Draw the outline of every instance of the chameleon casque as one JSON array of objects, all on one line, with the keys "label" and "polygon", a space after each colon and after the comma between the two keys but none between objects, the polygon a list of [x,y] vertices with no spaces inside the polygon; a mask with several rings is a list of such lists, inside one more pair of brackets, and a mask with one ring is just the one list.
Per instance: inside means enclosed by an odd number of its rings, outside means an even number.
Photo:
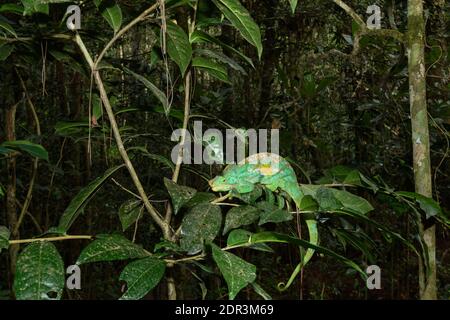
[{"label": "chameleon casque", "polygon": [[[303,195],[299,185],[294,171],[290,164],[283,158],[276,154],[270,153],[257,153],[243,160],[237,164],[228,165],[224,170],[222,176],[218,176],[208,182],[214,192],[234,191],[241,194],[251,192],[257,184],[263,185],[273,192],[278,189],[287,193],[295,203],[299,209]],[[286,285],[282,284],[278,285],[280,290],[286,290],[292,283],[297,275],[305,264],[310,260],[314,253],[314,249],[308,248],[303,259],[296,268],[291,277]],[[318,245],[318,233],[316,220],[312,217],[306,217],[306,222],[309,234],[309,242],[314,245]]]}]

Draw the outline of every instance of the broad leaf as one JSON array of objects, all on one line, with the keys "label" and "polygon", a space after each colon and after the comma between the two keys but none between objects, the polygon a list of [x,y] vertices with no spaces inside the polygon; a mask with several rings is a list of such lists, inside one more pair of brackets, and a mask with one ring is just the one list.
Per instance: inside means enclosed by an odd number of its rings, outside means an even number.
[{"label": "broad leaf", "polygon": [[181,207],[182,208],[187,202],[193,198],[197,191],[192,188],[184,186],[180,186],[171,180],[164,177],[164,183],[171,197],[174,211],[176,215]]},{"label": "broad leaf", "polygon": [[430,217],[443,215],[443,211],[439,205],[434,199],[426,197],[420,194],[412,192],[398,191],[400,192],[396,192],[397,195],[411,199],[414,199],[419,205],[421,209],[425,212],[426,216],[427,219],[431,218]]},{"label": "broad leaf", "polygon": [[3,249],[8,249],[9,245],[10,233],[9,229],[4,226],[0,226],[0,254]]},{"label": "broad leaf", "polygon": [[233,59],[220,52],[206,49],[198,49],[194,51],[196,53],[203,56],[207,56],[215,59],[225,64],[226,64],[233,69],[242,73],[247,76],[247,73],[241,65],[239,64]]},{"label": "broad leaf", "polygon": [[274,205],[264,201],[265,202],[260,202],[256,205],[261,211],[259,225],[262,225],[270,222],[277,223],[288,221],[292,219],[293,215],[289,212],[285,210],[281,209]]},{"label": "broad leaf", "polygon": [[[263,232],[254,234],[245,241],[242,241],[242,247],[246,247],[254,244],[271,242],[278,243],[288,243],[305,248],[313,249],[318,252],[333,257],[342,262],[353,269],[359,272],[364,279],[367,277],[366,273],[355,263],[352,261],[327,248],[316,245],[304,240],[292,237],[282,234],[271,232]],[[235,246],[239,246],[236,243]]]},{"label": "broad leaf", "polygon": [[35,0],[21,0],[22,3],[24,7],[23,16],[35,14],[33,13],[49,14],[49,5],[44,3],[39,3],[39,1]]},{"label": "broad leaf", "polygon": [[214,194],[205,192],[197,192],[185,205],[186,207],[191,208],[201,203],[210,202],[216,199],[216,197]]},{"label": "broad leaf", "polygon": [[24,7],[20,5],[13,3],[8,3],[0,5],[0,12],[4,12],[13,13],[21,15],[23,15]]},{"label": "broad leaf", "polygon": [[235,255],[231,253],[223,251],[219,247],[214,244],[211,244],[213,257],[214,260],[218,266],[228,286],[229,295],[229,299],[233,300],[240,291],[250,283],[254,282],[256,278],[256,266],[247,262]]},{"label": "broad leaf", "polygon": [[113,2],[112,6],[109,1],[99,0],[94,0],[95,5],[98,7],[102,15],[115,32],[113,33],[117,33],[120,29],[122,22],[122,12],[120,6],[114,2]]},{"label": "broad leaf", "polygon": [[261,186],[260,185],[256,185],[254,189],[250,192],[246,193],[239,193],[234,190],[231,191],[232,196],[241,200],[249,204],[254,204],[258,198],[259,199],[262,196],[263,190]]},{"label": "broad leaf", "polygon": [[298,209],[301,211],[317,211],[319,207],[317,203],[312,196],[308,195],[304,195],[300,201],[300,205]]},{"label": "broad leaf", "polygon": [[59,224],[57,228],[57,232],[66,233],[76,219],[79,215],[81,211],[110,176],[114,174],[117,170],[123,167],[124,165],[119,166],[108,169],[102,177],[99,177],[94,180],[87,186],[80,191],[72,200],[60,219]]},{"label": "broad leaf", "polygon": [[226,83],[230,83],[228,76],[227,69],[221,64],[217,63],[210,59],[202,57],[194,57],[192,62],[192,66],[202,70],[204,70],[210,74],[212,76]]},{"label": "broad leaf", "polygon": [[315,199],[316,199],[319,205],[321,210],[327,211],[331,211],[338,210],[342,208],[343,208],[343,204],[338,201],[335,196],[332,189],[323,187],[320,187],[317,191],[315,195]]},{"label": "broad leaf", "polygon": [[97,236],[97,239],[84,248],[79,257],[76,263],[79,265],[89,263],[103,261],[110,261],[131,259],[148,257],[149,253],[141,247],[137,245],[120,235],[116,234],[110,235],[101,235]]},{"label": "broad leaf", "polygon": [[170,111],[169,108],[168,100],[165,94],[157,87],[147,79],[144,77],[140,75],[135,73],[129,69],[125,67],[123,69],[128,73],[135,77],[138,80],[148,88],[156,97],[161,103],[166,113],[166,114]]},{"label": "broad leaf", "polygon": [[239,51],[216,38],[200,30],[195,30],[190,36],[190,42],[193,43],[200,43],[204,42],[217,44],[227,51],[232,52],[239,56],[239,57],[245,61],[254,68],[254,65],[251,59]]},{"label": "broad leaf", "polygon": [[120,299],[121,300],[137,300],[142,298],[160,282],[165,272],[165,265],[164,261],[151,257],[149,257],[132,262],[126,266],[120,275],[120,280],[127,282],[127,289]]},{"label": "broad leaf", "polygon": [[250,44],[251,44],[257,48],[259,58],[261,58],[263,48],[262,45],[260,30],[258,26],[254,21],[245,7],[237,0],[212,0],[215,4],[221,11],[224,15]]},{"label": "broad leaf", "polygon": [[130,199],[122,204],[119,209],[119,218],[121,222],[122,226],[122,230],[124,231],[127,229],[138,220],[141,214],[142,203],[141,200],[134,199]]},{"label": "broad leaf", "polygon": [[222,223],[222,215],[219,206],[208,203],[202,203],[192,208],[188,214],[183,219],[181,227],[181,234],[182,236],[180,242],[181,247],[191,255],[199,252],[204,248],[204,244],[213,241],[218,234]]},{"label": "broad leaf", "polygon": [[192,55],[192,48],[188,37],[182,28],[176,24],[172,22],[168,22],[167,25],[167,38],[166,36],[167,51],[169,55],[175,62],[179,67],[183,77],[191,61]]},{"label": "broad leaf", "polygon": [[9,33],[15,37],[17,37],[17,35],[13,27],[1,16],[0,17],[0,31],[3,30],[4,30]]},{"label": "broad leaf", "polygon": [[18,151],[25,152],[29,154],[34,157],[48,161],[48,153],[41,145],[33,143],[29,141],[25,140],[18,140],[14,141],[7,141],[2,143],[1,146],[6,148],[13,149]]},{"label": "broad leaf", "polygon": [[224,229],[223,232],[224,235],[229,231],[240,227],[254,223],[259,217],[259,213],[260,211],[256,208],[252,206],[238,206],[240,207],[235,207],[229,210],[226,216]]},{"label": "broad leaf", "polygon": [[14,289],[17,300],[57,300],[61,299],[62,294],[65,283],[65,279],[64,264],[62,259],[56,248],[52,243],[44,241],[37,241],[26,246],[19,256],[17,262],[15,279],[14,280]]},{"label": "broad leaf", "polygon": [[374,209],[372,205],[366,200],[365,199],[343,190],[332,189],[333,193],[335,197],[344,207],[358,212],[362,214],[366,214]]}]

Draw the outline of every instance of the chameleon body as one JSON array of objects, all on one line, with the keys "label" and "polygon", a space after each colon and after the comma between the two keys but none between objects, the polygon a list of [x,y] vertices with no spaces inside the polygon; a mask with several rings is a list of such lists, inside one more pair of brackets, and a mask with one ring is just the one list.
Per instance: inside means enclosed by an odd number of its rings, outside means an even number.
[{"label": "chameleon body", "polygon": [[[239,193],[247,193],[252,191],[257,184],[263,185],[272,191],[279,189],[287,193],[295,203],[299,209],[303,195],[298,183],[294,170],[287,161],[278,155],[270,153],[259,153],[251,156],[238,163],[227,166],[224,170],[222,176],[218,176],[208,182],[213,191],[235,191]],[[313,249],[308,248],[303,259],[294,271],[286,286],[279,285],[280,290],[286,290],[292,283],[296,276],[304,265],[310,260],[314,253]],[[318,245],[318,233],[316,220],[312,218],[306,218],[309,235],[309,242],[315,245]]]}]

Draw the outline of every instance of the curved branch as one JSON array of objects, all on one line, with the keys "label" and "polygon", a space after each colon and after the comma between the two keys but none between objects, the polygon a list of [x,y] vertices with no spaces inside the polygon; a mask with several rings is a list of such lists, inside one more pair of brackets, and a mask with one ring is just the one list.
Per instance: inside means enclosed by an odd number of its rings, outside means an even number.
[{"label": "curved branch", "polygon": [[141,21],[148,17],[149,14],[156,10],[159,5],[158,1],[156,3],[144,11],[137,17],[120,30],[119,31],[108,43],[101,52],[97,59],[96,60],[93,66],[93,70],[96,70],[99,64],[105,55],[108,50],[112,47],[115,42],[119,39],[130,29],[135,25]]}]

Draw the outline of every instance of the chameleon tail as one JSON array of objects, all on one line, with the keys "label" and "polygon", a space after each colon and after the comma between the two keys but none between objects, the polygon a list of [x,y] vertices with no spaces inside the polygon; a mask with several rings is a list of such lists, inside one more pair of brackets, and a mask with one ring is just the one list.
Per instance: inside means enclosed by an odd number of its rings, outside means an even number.
[{"label": "chameleon tail", "polygon": [[[282,292],[288,289],[292,284],[295,279],[302,269],[309,261],[312,257],[315,251],[314,249],[308,248],[301,262],[297,265],[286,284],[282,282],[278,284],[278,290]],[[314,245],[318,245],[318,233],[317,222],[313,216],[306,218],[306,222],[308,230],[309,236],[309,242]],[[299,201],[295,201],[299,208]],[[299,199],[297,197],[293,199]]]}]

